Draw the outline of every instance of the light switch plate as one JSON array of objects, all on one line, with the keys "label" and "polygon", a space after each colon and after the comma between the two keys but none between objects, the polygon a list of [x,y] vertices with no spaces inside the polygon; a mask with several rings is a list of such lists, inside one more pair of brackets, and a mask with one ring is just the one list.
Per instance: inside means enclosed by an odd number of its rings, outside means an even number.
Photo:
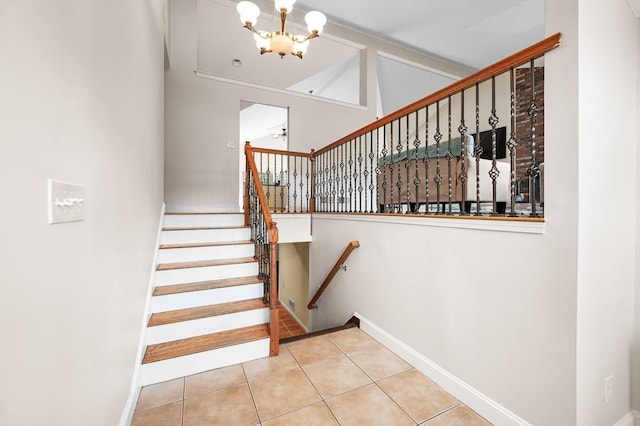
[{"label": "light switch plate", "polygon": [[49,224],[79,221],[84,220],[84,186],[48,179],[48,212]]}]

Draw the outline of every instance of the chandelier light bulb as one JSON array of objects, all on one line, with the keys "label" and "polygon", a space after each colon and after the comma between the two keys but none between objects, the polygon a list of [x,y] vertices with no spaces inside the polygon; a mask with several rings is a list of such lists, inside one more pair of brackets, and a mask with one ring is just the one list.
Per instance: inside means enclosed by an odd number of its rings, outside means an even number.
[{"label": "chandelier light bulb", "polygon": [[322,33],[324,25],[326,24],[327,20],[326,16],[322,12],[316,11],[310,11],[305,16],[305,21],[308,26],[308,31],[311,33],[315,33],[319,34]]},{"label": "chandelier light bulb", "polygon": [[258,6],[254,3],[250,1],[242,1],[238,3],[236,8],[238,13],[240,14],[240,20],[245,26],[248,22],[250,26],[255,26],[257,22],[257,19],[260,14],[260,10]]},{"label": "chandelier light bulb", "polygon": [[285,9],[285,13],[289,14],[292,10],[294,4],[296,0],[274,0],[275,6],[276,11],[280,13],[283,9]]}]

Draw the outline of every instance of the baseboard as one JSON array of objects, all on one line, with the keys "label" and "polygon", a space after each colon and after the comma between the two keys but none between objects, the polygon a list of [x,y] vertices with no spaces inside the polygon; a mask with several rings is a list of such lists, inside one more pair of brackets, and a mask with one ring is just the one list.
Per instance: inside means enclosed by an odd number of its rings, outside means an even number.
[{"label": "baseboard", "polygon": [[127,426],[131,424],[136,405],[141,389],[140,381],[142,360],[144,355],[147,324],[150,316],[151,304],[151,300],[154,287],[156,265],[157,267],[158,248],[161,242],[161,237],[165,211],[167,206],[163,203],[161,209],[158,224],[156,242],[154,248],[154,254],[150,270],[146,303],[144,312],[142,318],[139,344],[133,372],[131,388],[122,414],[118,426]]},{"label": "baseboard", "polygon": [[171,213],[189,213],[210,212],[214,213],[227,212],[235,212],[239,213],[243,210],[237,205],[228,205],[206,206],[188,206],[176,204],[167,204],[166,207],[166,212]]},{"label": "baseboard", "polygon": [[530,423],[521,418],[452,374],[374,324],[358,313],[353,313],[360,321],[360,328],[415,368],[433,380],[463,403],[478,413],[493,424],[508,425],[531,426]]},{"label": "baseboard", "polygon": [[621,419],[616,422],[613,426],[640,426],[640,412],[633,410],[635,411],[631,411],[624,415]]}]

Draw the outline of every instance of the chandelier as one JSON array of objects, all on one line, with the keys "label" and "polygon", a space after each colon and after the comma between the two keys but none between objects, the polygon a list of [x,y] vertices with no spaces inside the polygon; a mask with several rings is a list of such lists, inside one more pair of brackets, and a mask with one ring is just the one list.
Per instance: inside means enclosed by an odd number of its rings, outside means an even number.
[{"label": "chandelier", "polygon": [[257,18],[260,14],[260,9],[256,4],[250,1],[242,1],[237,4],[237,10],[240,15],[240,19],[246,28],[254,33],[254,38],[261,54],[274,52],[279,54],[281,58],[290,53],[302,59],[307,50],[309,44],[309,40],[318,37],[327,21],[325,16],[322,12],[314,11],[308,12],[305,17],[309,34],[305,35],[293,35],[286,31],[285,27],[287,16],[292,10],[295,0],[274,0],[276,12],[280,13],[280,30],[272,32],[263,31],[255,29]]}]

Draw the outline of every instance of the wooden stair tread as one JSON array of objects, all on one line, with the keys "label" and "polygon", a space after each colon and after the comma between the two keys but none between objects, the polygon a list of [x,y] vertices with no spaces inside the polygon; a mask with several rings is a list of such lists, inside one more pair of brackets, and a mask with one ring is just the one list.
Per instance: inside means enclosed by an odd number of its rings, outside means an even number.
[{"label": "wooden stair tread", "polygon": [[215,266],[230,265],[258,262],[252,257],[242,257],[240,258],[219,259],[213,260],[208,260],[184,262],[170,263],[159,264],[156,269],[158,271],[163,271],[180,269],[184,269]]},{"label": "wooden stair tread", "polygon": [[260,298],[250,299],[216,304],[156,313],[152,314],[147,327],[151,327],[211,317],[252,310],[266,308],[269,306]]},{"label": "wooden stair tread", "polygon": [[239,241],[234,241],[214,242],[194,243],[172,244],[164,244],[160,245],[159,249],[169,249],[192,248],[212,247],[221,246],[242,245],[251,244],[255,244],[250,240],[243,240]]},{"label": "wooden stair tread", "polygon": [[262,324],[253,326],[211,334],[151,345],[147,347],[142,363],[145,364],[197,353],[267,338],[269,338],[269,329],[268,324]]},{"label": "wooden stair tread", "polygon": [[249,226],[239,225],[233,226],[197,226],[175,227],[163,227],[161,231],[180,231],[201,230],[215,230],[238,229],[249,229]]},{"label": "wooden stair tread", "polygon": [[158,286],[154,289],[153,296],[160,296],[198,291],[202,291],[230,287],[252,284],[262,283],[262,280],[255,276],[250,276],[246,277],[230,278],[190,283],[169,285],[163,286]]}]

